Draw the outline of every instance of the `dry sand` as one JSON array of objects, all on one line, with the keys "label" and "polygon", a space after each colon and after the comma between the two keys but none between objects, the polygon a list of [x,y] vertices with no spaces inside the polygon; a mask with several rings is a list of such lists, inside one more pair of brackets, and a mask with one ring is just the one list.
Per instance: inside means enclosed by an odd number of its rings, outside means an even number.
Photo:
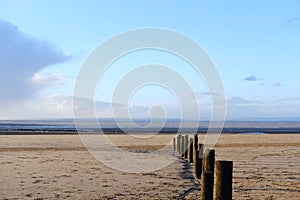
[{"label": "dry sand", "polygon": [[[0,199],[176,199],[188,189],[200,187],[193,177],[193,168],[180,158],[165,168],[152,172],[135,174],[114,170],[102,164],[86,151],[80,140],[78,135],[1,135],[0,140]],[[215,147],[216,151],[216,159],[223,160],[234,160],[233,195],[234,199],[300,199],[300,135],[266,135],[222,135]],[[171,136],[159,135],[150,142],[141,143],[123,135],[111,135],[111,140],[123,147],[134,151],[145,152],[159,147],[169,140]],[[194,191],[185,196],[186,199],[199,199],[199,191]],[[171,151],[165,151],[166,156],[176,157],[175,153]]]}]

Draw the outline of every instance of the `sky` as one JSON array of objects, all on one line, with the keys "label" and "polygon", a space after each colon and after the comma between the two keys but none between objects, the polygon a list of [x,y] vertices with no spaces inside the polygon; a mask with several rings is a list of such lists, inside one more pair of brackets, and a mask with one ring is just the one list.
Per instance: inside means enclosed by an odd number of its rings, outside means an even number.
[{"label": "sky", "polygon": [[[284,119],[293,119],[300,118],[300,15],[300,1],[295,0],[277,1],[271,0],[261,1],[257,0],[249,1],[135,1],[131,0],[125,1],[74,1],[68,0],[62,1],[0,0],[0,119],[68,118],[73,116],[73,98],[76,79],[84,62],[97,46],[116,35],[133,29],[152,27],[172,30],[185,35],[199,44],[206,52],[214,63],[221,77],[226,97],[226,119],[230,120],[279,118]],[[206,120],[211,116],[211,97],[215,94],[210,94],[204,80],[194,72],[191,65],[179,57],[166,52],[154,50],[143,50],[124,55],[113,63],[99,82],[94,98],[97,117],[114,117],[111,110],[114,88],[124,75],[138,66],[151,63],[157,63],[169,66],[188,81],[196,96],[201,115]],[[121,109],[130,109],[131,116],[137,118],[149,117],[149,110],[157,105],[164,107],[169,118],[180,118],[180,108],[177,97],[167,88],[156,85],[148,85],[134,91],[128,102],[120,102],[115,106]]]}]

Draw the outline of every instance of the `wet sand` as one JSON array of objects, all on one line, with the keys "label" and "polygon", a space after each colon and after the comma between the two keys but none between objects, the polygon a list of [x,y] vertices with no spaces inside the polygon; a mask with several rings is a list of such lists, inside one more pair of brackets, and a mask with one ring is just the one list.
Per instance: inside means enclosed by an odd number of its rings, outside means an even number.
[{"label": "wet sand", "polygon": [[[133,173],[123,172],[107,167],[92,156],[83,145],[78,135],[0,135],[0,199],[178,199],[180,195],[186,199],[199,199],[200,192],[196,190],[184,196],[184,191],[191,188],[199,188],[198,182],[194,180],[192,167],[170,150],[166,150],[162,156],[175,158],[175,161],[165,168],[153,172]],[[217,160],[233,160],[234,164],[233,185],[233,199],[300,199],[300,135],[294,134],[233,135],[221,135],[215,147]],[[157,136],[150,142],[140,142],[124,135],[110,135],[110,139],[120,147],[133,151],[146,153],[160,147],[170,140],[170,136],[164,135]]]}]

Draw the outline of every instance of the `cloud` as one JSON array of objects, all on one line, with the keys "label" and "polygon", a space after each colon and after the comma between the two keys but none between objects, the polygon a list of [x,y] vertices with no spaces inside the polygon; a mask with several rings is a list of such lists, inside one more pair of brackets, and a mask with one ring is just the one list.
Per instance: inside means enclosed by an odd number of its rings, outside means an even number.
[{"label": "cloud", "polygon": [[243,79],[245,81],[259,81],[264,80],[264,78],[260,78],[254,75],[251,75]]},{"label": "cloud", "polygon": [[286,21],[287,23],[298,22],[300,22],[300,17],[298,17],[296,18],[287,19]]},{"label": "cloud", "polygon": [[35,73],[33,76],[32,80],[33,82],[34,83],[38,85],[54,85],[61,84],[62,81],[64,77],[63,74],[59,73],[49,73],[45,75],[42,75],[38,73]]},{"label": "cloud", "polygon": [[[51,94],[53,95],[48,95],[47,99],[48,105],[47,105],[49,112],[53,113],[54,112],[59,115],[64,116],[68,113],[75,113],[74,117],[87,118],[91,118],[95,116],[98,118],[129,118],[137,119],[141,118],[143,119],[154,118],[165,118],[164,114],[170,118],[175,116],[180,118],[180,114],[176,106],[170,106],[168,107],[163,105],[151,107],[147,106],[131,104],[130,105],[121,103],[113,103],[105,101],[94,100],[83,98],[68,96],[60,94]],[[157,109],[161,107],[163,111],[161,109]]]},{"label": "cloud", "polygon": [[8,21],[0,20],[0,72],[0,93],[1,91],[0,101],[18,101],[27,99],[39,89],[37,86],[35,81],[45,82],[50,81],[50,77],[46,78],[39,77],[37,73],[40,70],[48,66],[67,61],[71,56],[67,53],[60,51],[56,51],[51,45],[44,41],[32,37],[25,34],[18,29],[18,27]]},{"label": "cloud", "polygon": [[272,82],[271,85],[273,87],[281,87],[283,85],[279,82]]},{"label": "cloud", "polygon": [[226,118],[232,120],[239,120],[260,119],[283,118],[299,118],[300,102],[300,97],[273,97],[266,100],[256,100],[246,99],[242,97],[238,96],[233,96],[227,100],[227,107]]},{"label": "cloud", "polygon": [[201,99],[205,98],[209,97],[209,98],[213,96],[219,96],[222,94],[214,92],[208,92],[210,91],[206,92],[199,91],[197,92],[192,92],[194,93],[187,92],[186,91],[183,95],[184,98],[188,98],[190,99],[196,97],[194,98]]},{"label": "cloud", "polygon": [[60,94],[53,94],[48,96],[48,102],[51,106],[51,107],[56,109],[61,113],[65,112],[69,112],[69,113],[74,111],[75,115],[74,117],[86,118],[90,118],[94,116],[98,118],[109,118],[113,117],[118,118],[122,118],[127,117],[129,112],[132,118],[141,118],[139,117],[145,118],[149,116],[149,108],[144,106],[130,105],[118,103],[113,103],[104,101],[85,99],[87,98],[81,98],[77,97],[67,96]]},{"label": "cloud", "polygon": [[220,96],[221,94],[220,93],[212,92],[197,92],[195,93],[198,97],[211,96]]},{"label": "cloud", "polygon": [[259,86],[268,86],[275,87],[279,87],[283,86],[282,83],[278,82],[264,82],[259,84],[261,85]]},{"label": "cloud", "polygon": [[227,106],[226,117],[227,119],[231,119],[238,120],[251,118],[256,117],[261,117],[265,115],[265,114],[263,110],[264,102],[255,100],[251,100],[238,96],[234,96],[228,99],[227,100]]},{"label": "cloud", "polygon": [[275,98],[274,101],[283,102],[299,101],[300,101],[300,97],[287,97],[283,98],[279,97],[273,97]]},{"label": "cloud", "polygon": [[248,100],[238,96],[235,96],[231,97],[231,98],[227,100],[227,103],[230,107],[231,105],[236,107],[237,106],[243,106],[258,105],[262,104],[262,102],[260,101],[252,100]]},{"label": "cloud", "polygon": [[250,81],[255,82],[259,81],[259,85],[262,86],[280,87],[282,86],[282,83],[281,83],[277,81],[275,82],[269,81],[263,78],[255,76],[256,75],[251,75],[243,79],[245,81]]}]

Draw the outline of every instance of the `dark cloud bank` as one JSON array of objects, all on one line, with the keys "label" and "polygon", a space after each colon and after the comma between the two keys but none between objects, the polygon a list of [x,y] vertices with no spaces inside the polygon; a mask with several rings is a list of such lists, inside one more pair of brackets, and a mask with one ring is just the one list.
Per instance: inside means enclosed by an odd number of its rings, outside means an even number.
[{"label": "dark cloud bank", "polygon": [[4,20],[0,20],[0,90],[1,94],[0,97],[0,101],[16,101],[28,98],[37,91],[37,87],[33,84],[32,79],[35,73],[47,66],[67,61],[70,57],[61,51],[57,51],[48,43],[29,36],[23,33],[13,24]]}]

